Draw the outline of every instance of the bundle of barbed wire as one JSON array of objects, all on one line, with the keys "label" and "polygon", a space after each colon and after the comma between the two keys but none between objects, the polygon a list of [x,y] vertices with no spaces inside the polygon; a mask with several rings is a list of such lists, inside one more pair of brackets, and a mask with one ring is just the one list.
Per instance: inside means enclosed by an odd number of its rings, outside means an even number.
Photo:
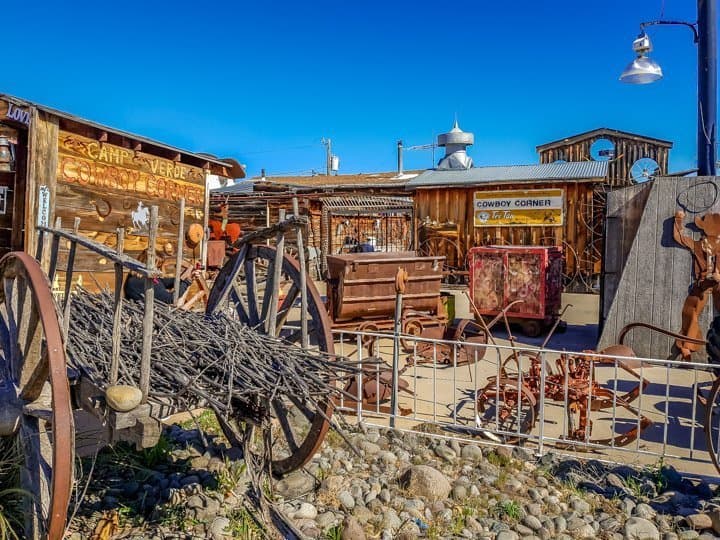
[{"label": "bundle of barbed wire", "polygon": [[[352,398],[342,390],[348,377],[355,377],[360,367],[354,362],[318,351],[308,350],[258,332],[222,314],[210,316],[178,309],[156,301],[154,309],[149,400],[165,404],[178,411],[206,405],[226,416],[238,408],[258,421],[267,412],[262,406],[282,397],[291,398],[311,412],[322,408],[318,405],[341,395]],[[81,290],[73,297],[67,344],[70,364],[102,389],[108,385],[112,353],[113,311],[114,297],[108,292],[93,294]],[[125,301],[122,307],[120,336],[119,383],[137,386],[139,382],[144,303]]]}]

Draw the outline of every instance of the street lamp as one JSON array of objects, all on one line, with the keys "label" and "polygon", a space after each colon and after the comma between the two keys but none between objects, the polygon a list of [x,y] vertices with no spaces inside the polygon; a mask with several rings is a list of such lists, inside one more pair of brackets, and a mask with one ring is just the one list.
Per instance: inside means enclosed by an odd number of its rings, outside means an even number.
[{"label": "street lamp", "polygon": [[716,0],[697,0],[697,24],[683,21],[669,21],[663,20],[644,22],[640,25],[641,33],[633,42],[633,49],[637,56],[620,75],[620,81],[632,84],[645,84],[654,82],[663,77],[662,70],[658,64],[647,56],[652,49],[651,41],[645,32],[645,27],[657,25],[681,25],[690,28],[693,33],[694,41],[698,47],[698,115],[697,144],[698,176],[716,176],[716,147],[717,89],[717,19]]}]

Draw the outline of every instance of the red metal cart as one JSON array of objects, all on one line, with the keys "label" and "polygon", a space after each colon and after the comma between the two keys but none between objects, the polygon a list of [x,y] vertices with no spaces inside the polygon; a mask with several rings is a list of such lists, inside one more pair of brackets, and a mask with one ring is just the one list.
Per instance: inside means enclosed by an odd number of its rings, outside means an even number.
[{"label": "red metal cart", "polygon": [[503,308],[516,301],[521,301],[508,311],[509,320],[520,324],[524,333],[529,336],[534,337],[539,335],[557,320],[561,306],[562,280],[562,250],[558,247],[491,246],[471,248],[468,255],[470,274],[470,296],[481,316],[495,317]]}]

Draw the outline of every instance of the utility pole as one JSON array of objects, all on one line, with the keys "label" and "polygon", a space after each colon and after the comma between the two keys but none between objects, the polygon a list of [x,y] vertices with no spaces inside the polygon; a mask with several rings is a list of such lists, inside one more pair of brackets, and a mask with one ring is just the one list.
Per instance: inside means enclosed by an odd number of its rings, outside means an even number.
[{"label": "utility pole", "polygon": [[331,139],[322,138],[320,142],[326,146],[326,175],[329,176],[331,175],[332,163],[332,146]]},{"label": "utility pole", "polygon": [[400,177],[403,173],[403,154],[402,156],[403,148],[403,144],[402,140],[397,140],[397,173]]},{"label": "utility pole", "polygon": [[698,176],[716,176],[717,100],[717,36],[716,25],[717,19],[716,0],[697,0],[698,67]]}]

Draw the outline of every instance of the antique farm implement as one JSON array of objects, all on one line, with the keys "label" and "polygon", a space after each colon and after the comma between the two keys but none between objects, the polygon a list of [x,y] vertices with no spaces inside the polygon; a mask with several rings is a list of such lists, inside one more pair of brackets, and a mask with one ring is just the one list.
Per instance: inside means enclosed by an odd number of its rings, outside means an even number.
[{"label": "antique farm implement", "polygon": [[[36,256],[13,251],[0,260],[0,438],[18,454],[20,462],[20,485],[26,510],[22,537],[62,539],[72,492],[75,443],[74,418],[80,409],[96,418],[103,434],[101,445],[125,440],[143,448],[155,445],[160,433],[160,417],[201,406],[213,409],[230,444],[242,446],[248,466],[281,476],[302,466],[313,456],[330,426],[334,397],[342,392],[343,371],[352,378],[358,373],[353,364],[334,359],[330,325],[316,288],[306,280],[298,262],[283,253],[284,234],[302,224],[300,218],[293,217],[234,243],[237,250],[216,278],[205,314],[192,313],[153,301],[153,281],[158,275],[150,249],[146,265],[123,254],[123,231],[119,228],[115,250],[78,234],[77,219],[73,230],[40,226]],[[71,289],[76,251],[83,249],[106,259],[115,270],[115,288],[94,292]],[[145,281],[145,302],[123,301],[122,282],[129,272]],[[65,293],[59,306],[49,286],[58,272],[65,272]],[[156,245],[157,207],[150,212],[149,246]],[[65,259],[58,258],[60,242],[70,248]],[[276,247],[251,243],[275,237]],[[279,299],[279,283],[287,283],[285,298]]]}]

